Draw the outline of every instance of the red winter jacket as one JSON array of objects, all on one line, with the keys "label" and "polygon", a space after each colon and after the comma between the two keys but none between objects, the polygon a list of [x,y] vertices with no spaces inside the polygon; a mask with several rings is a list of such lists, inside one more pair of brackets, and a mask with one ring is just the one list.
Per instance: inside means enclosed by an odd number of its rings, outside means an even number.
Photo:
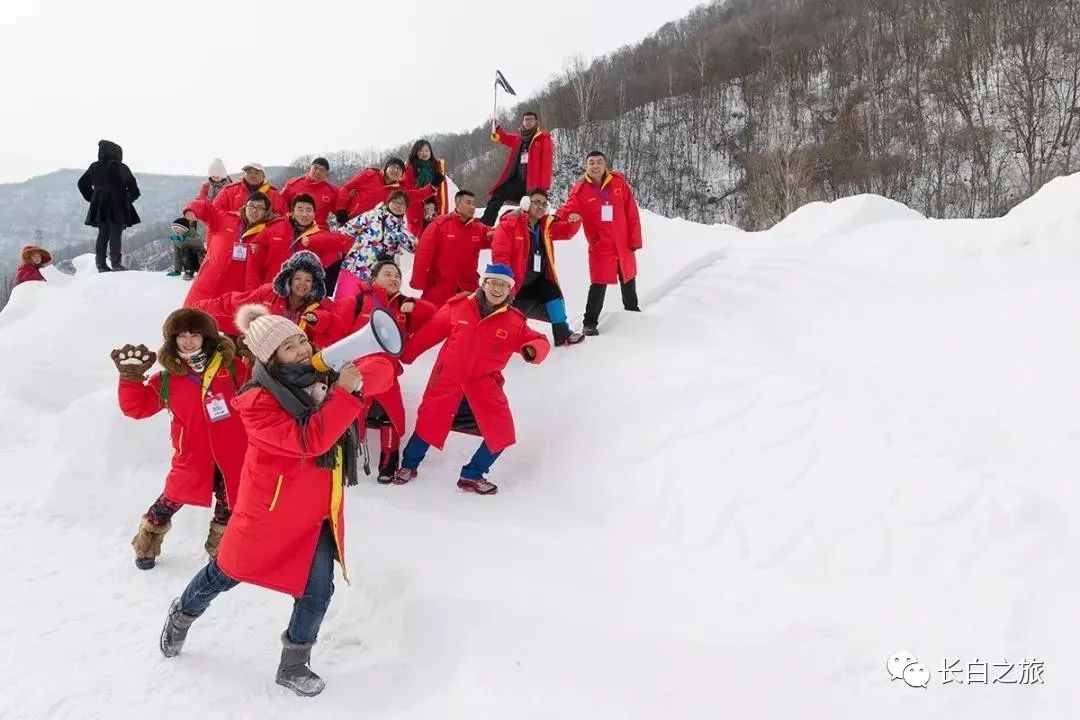
[{"label": "red winter jacket", "polygon": [[46,281],[38,266],[31,263],[25,263],[18,266],[14,285],[29,281]]},{"label": "red winter jacket", "polygon": [[[515,286],[520,289],[524,283],[531,255],[530,250],[531,243],[527,213],[519,212],[511,212],[503,215],[495,231],[492,247],[492,262],[510,266],[514,271]],[[541,240],[542,248],[547,257],[548,279],[557,285],[558,279],[555,267],[554,241],[572,239],[577,233],[581,224],[560,220],[549,214],[539,221],[542,227]]]},{"label": "red winter jacket", "polygon": [[410,281],[410,287],[423,292],[422,298],[439,307],[458,292],[472,292],[478,288],[479,275],[478,268],[480,251],[492,247],[487,233],[492,229],[476,219],[464,220],[456,213],[450,213],[436,218],[425,230],[416,249]]},{"label": "red winter jacket", "polygon": [[357,174],[344,185],[339,192],[336,209],[344,209],[351,219],[374,208],[380,203],[387,202],[391,193],[398,189],[404,191],[408,197],[410,209],[415,203],[421,206],[426,198],[434,196],[435,192],[430,186],[418,189],[402,181],[386,185],[382,169],[368,168]]},{"label": "red winter jacket", "polygon": [[[420,202],[410,202],[406,214],[407,226],[409,230],[415,237],[419,238],[424,230],[424,203],[428,201],[428,197]],[[446,179],[435,188],[433,196],[436,203],[436,217],[449,211],[448,206],[448,191]],[[415,172],[412,166],[407,164],[401,183],[404,187],[417,188],[417,182]],[[435,167],[437,171],[445,176],[445,159],[435,159]]]},{"label": "red winter jacket", "polygon": [[[150,417],[167,408],[171,415],[172,459],[164,490],[165,497],[184,504],[209,507],[213,498],[214,468],[219,467],[223,475],[229,507],[236,508],[242,465],[247,444],[247,433],[236,412],[231,410],[228,417],[214,422],[210,420],[206,407],[208,400],[218,394],[228,405],[249,376],[243,363],[234,362],[234,350],[231,343],[224,343],[214,354],[201,378],[192,372],[185,373],[183,360],[160,357],[166,371],[154,374],[147,383],[123,379],[119,380],[119,404],[124,416],[137,419]],[[163,400],[161,387],[166,376],[168,380],[167,397]]]},{"label": "red winter jacket", "polygon": [[518,310],[505,306],[482,319],[476,293],[458,295],[447,302],[428,323],[407,341],[402,361],[408,363],[440,341],[446,340],[438,355],[418,410],[416,433],[428,443],[442,449],[463,397],[467,400],[485,443],[492,452],[499,452],[516,441],[513,419],[508,401],[503,391],[504,380],[502,372],[512,355],[529,346],[536,352],[532,364],[538,364],[545,359],[551,347],[547,338],[529,327],[525,316]]},{"label": "red winter jacket", "polygon": [[[271,282],[250,291],[234,292],[198,301],[191,305],[213,316],[219,327],[226,323],[233,323],[238,309],[247,304],[261,304],[268,308],[271,314],[288,318],[297,324],[305,333],[316,348],[322,348],[331,344],[335,313],[334,302],[328,298],[304,304],[296,310],[291,310],[287,299],[277,294]],[[309,314],[314,314],[316,321],[312,324],[303,318]]]},{"label": "red winter jacket", "polygon": [[338,187],[324,180],[317,182],[313,181],[307,174],[288,180],[280,193],[287,209],[291,209],[291,203],[294,197],[303,194],[309,194],[315,201],[315,218],[318,225],[326,227],[329,214],[336,209],[338,195],[340,191]]},{"label": "red winter jacket", "polygon": [[[215,207],[224,211],[240,211],[246,202],[252,191],[242,179],[224,187],[212,201]],[[288,207],[278,190],[268,182],[264,182],[258,189],[269,197],[271,204],[271,211],[277,215],[285,215],[288,211]]]},{"label": "red winter jacket", "polygon": [[[571,213],[578,213],[582,218],[582,223],[588,244],[589,264],[591,282],[595,284],[616,284],[620,269],[624,282],[633,279],[638,274],[634,251],[643,247],[638,207],[632,190],[622,174],[610,171],[599,187],[586,177],[574,185],[565,204],[557,213],[559,217],[567,218]],[[604,205],[611,205],[611,221],[603,221]]]},{"label": "red winter jacket", "polygon": [[[402,334],[406,340],[420,329],[435,315],[437,308],[424,300],[411,298],[398,293],[389,298],[383,288],[366,283],[359,294],[336,301],[333,342],[366,327],[375,308],[383,308],[392,314]],[[399,435],[404,435],[406,420],[401,388],[397,378],[404,372],[401,363],[395,358],[386,356],[396,368],[392,386],[387,391],[373,396],[365,389],[365,396],[379,402],[386,412]],[[406,300],[415,303],[409,314],[402,311],[401,306]]]},{"label": "red winter jacket", "polygon": [[[207,254],[184,302],[183,307],[191,307],[199,301],[246,289],[247,265],[251,257],[252,239],[266,227],[267,223],[261,223],[246,229],[239,212],[221,211],[208,201],[195,199],[185,208],[185,212],[190,211],[207,226]],[[221,332],[234,336],[239,334],[233,321],[229,320],[226,324],[218,324]]]},{"label": "red winter jacket", "polygon": [[265,228],[250,241],[256,246],[247,262],[245,282],[245,287],[250,290],[273,280],[281,269],[282,264],[299,250],[310,250],[318,255],[324,268],[341,257],[352,245],[352,239],[339,233],[332,233],[314,224],[297,236],[290,217],[282,217],[267,223]]},{"label": "red winter jacket", "polygon": [[[526,171],[526,190],[537,188],[549,189],[552,181],[553,161],[553,142],[549,133],[537,128],[528,150],[528,161]],[[491,136],[491,140],[507,146],[510,151],[503,169],[497,181],[489,190],[489,194],[494,194],[496,190],[508,180],[515,167],[516,159],[520,155],[523,142],[520,133],[507,133],[497,125],[495,131]]]},{"label": "red winter jacket", "polygon": [[329,519],[335,536],[337,555],[345,576],[343,490],[341,460],[335,470],[318,467],[315,458],[329,451],[363,412],[363,401],[336,385],[303,427],[290,415],[270,392],[262,388],[249,389],[232,402],[248,433],[248,443],[240,478],[240,493],[220,546],[216,562],[229,577],[299,597],[303,595],[323,522]]}]

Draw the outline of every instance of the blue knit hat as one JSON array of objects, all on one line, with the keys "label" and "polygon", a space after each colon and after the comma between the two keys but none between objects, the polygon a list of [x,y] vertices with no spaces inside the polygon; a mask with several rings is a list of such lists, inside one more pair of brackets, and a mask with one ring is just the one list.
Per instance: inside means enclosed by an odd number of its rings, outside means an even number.
[{"label": "blue knit hat", "polygon": [[513,288],[515,281],[512,269],[507,264],[499,264],[488,264],[485,270],[481,275],[481,283],[488,278],[493,278],[505,281]]}]

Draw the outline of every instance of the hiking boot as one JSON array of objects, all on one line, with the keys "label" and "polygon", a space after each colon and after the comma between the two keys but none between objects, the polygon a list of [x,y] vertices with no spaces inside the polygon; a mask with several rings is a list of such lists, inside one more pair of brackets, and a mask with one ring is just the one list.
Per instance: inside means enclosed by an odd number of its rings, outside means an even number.
[{"label": "hiking boot", "polygon": [[164,627],[159,640],[159,648],[163,655],[168,658],[175,657],[180,653],[185,642],[188,631],[197,616],[188,615],[181,611],[180,598],[176,598],[172,602],[169,609]]},{"label": "hiking boot", "polygon": [[325,687],[325,682],[309,668],[311,651],[314,644],[298,644],[289,642],[287,630],[282,636],[282,653],[276,676],[276,683],[292,690],[298,695],[306,697],[313,697],[322,692]]},{"label": "hiking boot", "polygon": [[113,263],[111,270],[114,271],[126,271],[129,269],[120,263]]},{"label": "hiking boot", "polygon": [[391,481],[393,485],[403,485],[408,483],[417,476],[417,471],[409,468],[401,467],[394,474]]},{"label": "hiking boot", "polygon": [[583,336],[598,336],[599,334],[598,328],[596,324],[585,324],[583,327]]},{"label": "hiking boot", "polygon": [[156,562],[156,557],[160,555],[164,536],[171,528],[171,521],[161,525],[156,525],[149,521],[148,515],[143,514],[137,533],[131,542],[136,558],[136,567],[143,570],[153,569]]},{"label": "hiking boot", "polygon": [[584,334],[577,332],[572,332],[567,322],[552,323],[553,341],[554,346],[566,346],[581,343],[584,339]]},{"label": "hiking boot", "polygon": [[483,478],[473,479],[462,477],[457,482],[458,488],[468,492],[473,492],[480,495],[489,495],[497,493],[499,487]]},{"label": "hiking boot", "polygon": [[110,272],[113,270],[107,266],[98,266],[97,268],[97,272],[99,273]]}]

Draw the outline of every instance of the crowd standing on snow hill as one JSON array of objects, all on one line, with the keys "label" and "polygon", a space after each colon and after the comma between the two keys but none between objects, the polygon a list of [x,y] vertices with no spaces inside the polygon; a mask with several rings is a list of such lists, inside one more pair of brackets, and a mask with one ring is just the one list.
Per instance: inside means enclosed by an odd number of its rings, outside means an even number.
[{"label": "crowd standing on snow hill", "polygon": [[[293,596],[293,614],[283,635],[276,682],[303,696],[317,695],[326,684],[310,667],[311,654],[334,590],[334,561],[345,571],[344,494],[368,468],[367,430],[379,431],[378,483],[400,485],[414,481],[431,446],[442,449],[450,431],[479,436],[480,444],[457,476],[458,489],[480,495],[496,495],[498,487],[487,475],[517,437],[503,372],[514,357],[539,365],[555,347],[569,347],[597,333],[607,284],[621,283],[624,309],[638,312],[636,251],[643,246],[637,204],[630,186],[598,150],[586,158],[586,172],[561,208],[551,213],[552,142],[535,113],[525,113],[517,134],[494,125],[492,139],[510,149],[505,166],[481,220],[472,191],[460,189],[448,209],[444,165],[425,139],[415,142],[407,162],[391,157],[381,169],[366,168],[339,189],[327,181],[329,162],[315,157],[305,175],[290,179],[279,194],[256,163],[244,165],[244,178],[232,183],[219,159],[212,162],[206,183],[171,226],[181,273],[193,282],[182,307],[165,319],[161,349],[155,354],[141,344],[114,349],[120,411],[136,420],[169,411],[172,459],[163,490],[142,515],[132,544],[138,569],[154,568],[174,514],[185,505],[214,506],[204,547],[209,559],[171,604],[160,637],[160,651],[169,658],[179,655],[192,625],[219,595],[243,581]],[[590,281],[582,334],[571,329],[557,269],[555,243],[573,240],[581,228],[587,240]],[[112,205],[115,197],[137,198],[137,189],[114,196],[105,182],[122,176],[119,147],[102,140],[101,160],[86,172],[91,210],[107,241],[132,218]],[[440,344],[408,440],[406,408],[399,378],[418,357]],[[330,372],[317,352],[349,338],[337,348],[363,344],[370,353]],[[26,246],[20,279],[42,279],[38,268],[51,260],[47,250]],[[402,343],[400,357],[385,350],[392,345],[361,343],[395,326]],[[405,295],[399,255],[416,252],[409,284],[421,297]],[[529,318],[551,324],[553,343],[528,325]],[[206,225],[206,249],[196,246],[198,222]],[[480,273],[481,251],[491,249],[492,262]],[[163,369],[146,377],[156,360]]]},{"label": "crowd standing on snow hill", "polygon": [[[102,139],[98,144],[98,160],[90,164],[77,183],[79,191],[89,204],[85,224],[99,229],[95,248],[97,271],[102,272],[127,270],[122,263],[122,234],[124,229],[140,223],[140,218],[133,204],[141,195],[135,178],[123,160],[122,148],[116,143]],[[106,265],[106,256],[110,263]]]}]

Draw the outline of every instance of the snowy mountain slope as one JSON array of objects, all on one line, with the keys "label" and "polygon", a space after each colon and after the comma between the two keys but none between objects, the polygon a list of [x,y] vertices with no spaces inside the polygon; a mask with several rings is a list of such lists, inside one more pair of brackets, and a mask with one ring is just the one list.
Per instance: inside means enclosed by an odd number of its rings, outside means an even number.
[{"label": "snowy mountain slope", "polygon": [[[139,515],[160,490],[168,459],[166,418],[134,423],[119,416],[109,349],[127,341],[157,345],[161,320],[183,295],[178,281],[139,272],[18,287],[0,318],[5,383],[0,398],[0,460],[8,480],[0,501],[0,573],[9,580],[0,609],[0,665],[9,669],[0,718],[138,717],[150,706],[158,717],[315,718],[793,718],[1061,718],[1076,704],[1076,549],[1080,344],[1071,331],[1080,319],[1080,255],[1071,242],[1080,221],[1067,197],[1080,191],[1080,176],[1058,180],[1001,221],[931,221],[885,199],[865,196],[804,208],[768,233],[750,234],[645,215],[641,316],[620,313],[616,289],[610,289],[602,335],[534,367],[512,362],[506,380],[521,439],[495,465],[496,498],[459,495],[452,484],[475,441],[455,436],[406,488],[366,483],[348,492],[350,587],[340,582],[312,661],[329,688],[314,701],[292,698],[273,684],[278,635],[287,619],[289,599],[244,585],[224,596],[196,623],[182,657],[166,661],[155,644],[166,606],[200,565],[208,511],[188,508],[178,515],[157,569],[138,573],[127,545]],[[1042,685],[942,686],[938,669],[945,658],[1046,662]],[[581,238],[558,246],[559,269],[572,310],[581,311],[587,285]],[[917,654],[934,676],[925,690],[889,681],[884,660],[901,648]],[[404,377],[410,422],[433,352]]]}]

